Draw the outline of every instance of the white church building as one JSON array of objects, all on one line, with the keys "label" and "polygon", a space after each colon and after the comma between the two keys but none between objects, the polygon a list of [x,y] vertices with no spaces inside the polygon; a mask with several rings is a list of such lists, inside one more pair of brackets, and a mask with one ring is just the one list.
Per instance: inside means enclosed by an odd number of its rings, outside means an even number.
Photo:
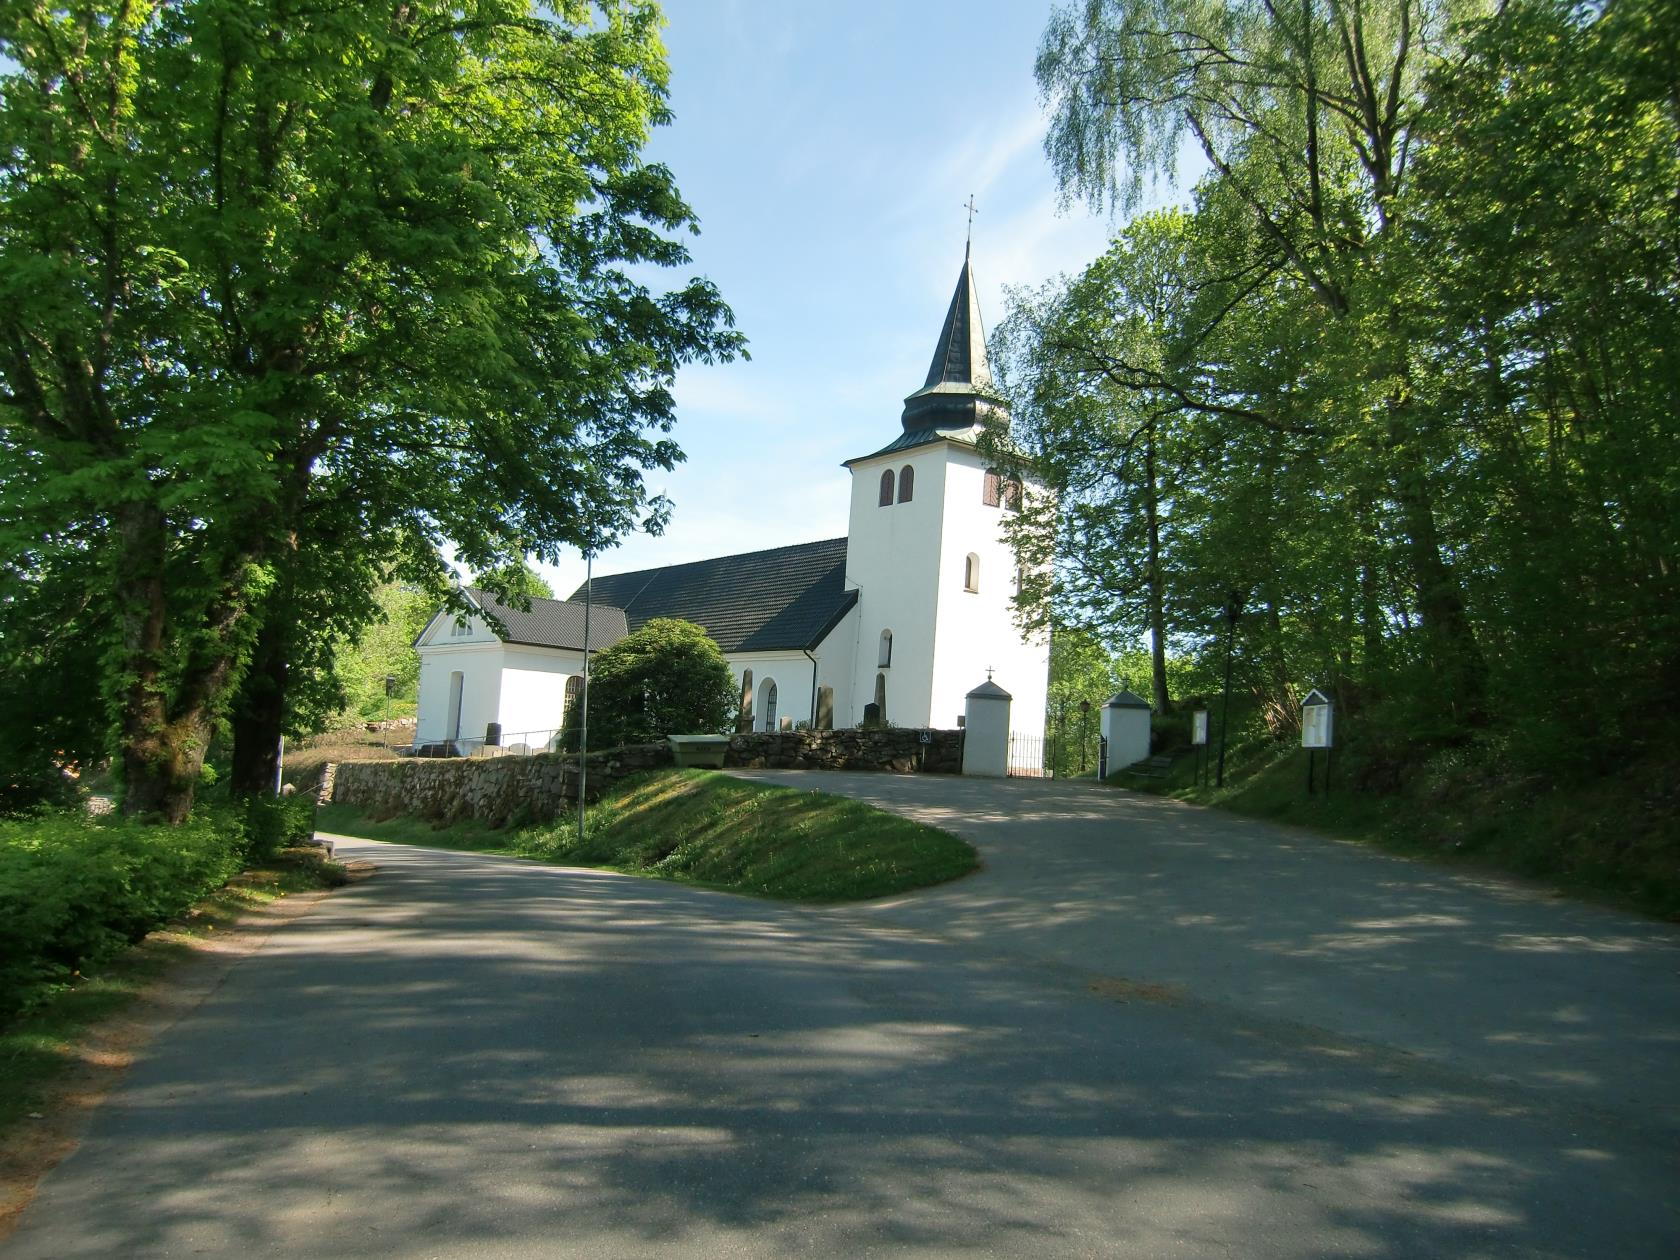
[{"label": "white church building", "polygon": [[[989,677],[1012,695],[1010,727],[1037,738],[1043,733],[1048,682],[1048,639],[1020,632],[1011,613],[1020,573],[1002,530],[1005,514],[1017,509],[1023,489],[991,472],[975,445],[983,424],[1004,419],[991,393],[984,334],[970,262],[966,256],[924,386],[904,400],[900,431],[876,451],[845,461],[852,477],[849,528],[845,537],[593,579],[588,649],[603,650],[653,618],[676,617],[700,624],[717,640],[741,689],[743,726],[770,731],[806,723],[817,729],[855,726],[872,715],[900,727],[956,728],[968,693]],[[529,613],[505,607],[476,587],[464,591],[470,602],[503,623],[500,635],[485,617],[439,612],[416,640],[421,666],[416,744],[471,748],[494,725],[503,744],[537,747],[551,741],[581,690],[586,590],[581,585],[568,601],[533,599]]]}]

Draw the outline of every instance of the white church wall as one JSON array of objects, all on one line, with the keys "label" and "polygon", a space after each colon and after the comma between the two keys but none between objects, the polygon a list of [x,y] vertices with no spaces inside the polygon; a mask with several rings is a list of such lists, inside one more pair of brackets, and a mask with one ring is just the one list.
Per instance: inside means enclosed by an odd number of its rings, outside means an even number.
[{"label": "white church wall", "polygon": [[498,721],[503,725],[504,740],[545,745],[563,724],[565,690],[568,679],[583,672],[582,652],[523,646],[505,648]]},{"label": "white church wall", "polygon": [[[1024,639],[1015,622],[1011,602],[1017,586],[1014,554],[1002,532],[1006,508],[984,504],[985,463],[979,453],[964,447],[946,445],[949,492],[944,496],[937,617],[941,640],[931,682],[932,725],[951,725],[963,711],[967,692],[990,676],[1013,697],[1010,718],[1012,730],[1042,735],[1047,701],[1049,652],[1047,638]],[[969,554],[978,558],[977,591],[965,589]]]},{"label": "white church wall", "polygon": [[[886,675],[886,720],[898,726],[955,725],[955,711],[941,721],[930,721],[939,557],[945,488],[944,442],[853,464],[847,563],[847,583],[860,591],[848,720],[841,720],[837,687],[836,726],[853,726],[862,720],[864,707],[875,698],[878,673]],[[895,476],[894,504],[879,506],[880,475],[890,468]],[[877,663],[881,631],[891,630],[893,647],[891,665],[882,670]],[[909,503],[897,503],[897,490],[906,466],[913,468],[913,494]]]},{"label": "white church wall", "polygon": [[765,682],[774,680],[777,687],[777,718],[789,718],[795,724],[814,721],[813,667],[816,688],[829,687],[834,690],[834,726],[839,727],[855,726],[855,721],[849,720],[853,641],[856,633],[855,609],[807,656],[799,650],[726,654],[739,694],[742,688],[744,670],[753,671],[753,730],[766,730],[763,696]]},{"label": "white church wall", "polygon": [[[422,646],[416,733],[416,743],[482,739],[488,723],[498,719],[505,648],[494,638],[474,644],[458,643],[448,646]],[[459,721],[452,722],[454,673],[461,673]]]}]

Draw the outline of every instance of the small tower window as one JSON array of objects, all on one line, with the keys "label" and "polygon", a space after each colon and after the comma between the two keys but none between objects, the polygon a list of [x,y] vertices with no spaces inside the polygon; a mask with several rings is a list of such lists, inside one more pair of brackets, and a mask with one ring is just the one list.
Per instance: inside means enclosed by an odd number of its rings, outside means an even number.
[{"label": "small tower window", "polygon": [[878,667],[886,668],[891,666],[893,639],[892,633],[889,629],[882,631],[880,638],[878,660]]},{"label": "small tower window", "polygon": [[980,563],[978,555],[970,552],[966,557],[965,568],[964,590],[968,592],[978,592],[978,584]]},{"label": "small tower window", "polygon": [[912,466],[905,465],[899,475],[898,503],[910,502],[913,498],[914,486],[914,474]]},{"label": "small tower window", "polygon": [[1021,483],[1017,480],[1004,478],[994,471],[989,471],[984,474],[983,490],[983,506],[1000,507],[1010,511],[1019,511],[1021,506],[1022,492]]},{"label": "small tower window", "polygon": [[878,503],[879,506],[891,506],[894,501],[894,474],[892,470],[888,469],[881,474]]}]

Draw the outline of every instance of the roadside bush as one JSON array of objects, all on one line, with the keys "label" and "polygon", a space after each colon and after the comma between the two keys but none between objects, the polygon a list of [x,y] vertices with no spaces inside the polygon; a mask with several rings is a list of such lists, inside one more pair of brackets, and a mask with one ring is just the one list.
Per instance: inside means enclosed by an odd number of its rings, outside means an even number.
[{"label": "roadside bush", "polygon": [[268,860],[285,848],[298,846],[308,841],[314,832],[316,802],[313,793],[305,792],[289,797],[259,797],[251,799],[247,806],[246,822],[248,856],[254,860]]},{"label": "roadside bush", "polygon": [[107,958],[226,882],[243,867],[252,844],[248,821],[232,810],[200,810],[178,827],[151,825],[117,817],[96,818],[65,810],[0,821],[0,1020],[11,1017],[91,963]]}]

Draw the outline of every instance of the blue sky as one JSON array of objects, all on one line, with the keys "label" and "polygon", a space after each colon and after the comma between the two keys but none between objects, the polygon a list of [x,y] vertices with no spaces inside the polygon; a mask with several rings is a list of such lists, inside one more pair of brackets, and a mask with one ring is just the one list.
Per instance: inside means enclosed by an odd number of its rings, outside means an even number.
[{"label": "blue sky", "polygon": [[[685,369],[679,376],[677,438],[688,462],[650,482],[676,505],[663,537],[636,536],[597,559],[598,572],[610,573],[845,534],[849,481],[841,461],[873,450],[897,435],[902,398],[920,386],[963,258],[967,197],[977,196],[973,256],[988,330],[1004,314],[1004,290],[1077,270],[1105,248],[1110,226],[1080,205],[1059,214],[1057,192],[1041,147],[1045,128],[1032,75],[1032,60],[1051,5],[1020,0],[905,0],[835,6],[773,0],[667,0],[673,124],[656,132],[649,156],[668,165],[701,221],[702,235],[692,241],[693,270],[717,283],[751,344],[751,362]],[[583,579],[580,559],[543,571],[563,598]]]}]

